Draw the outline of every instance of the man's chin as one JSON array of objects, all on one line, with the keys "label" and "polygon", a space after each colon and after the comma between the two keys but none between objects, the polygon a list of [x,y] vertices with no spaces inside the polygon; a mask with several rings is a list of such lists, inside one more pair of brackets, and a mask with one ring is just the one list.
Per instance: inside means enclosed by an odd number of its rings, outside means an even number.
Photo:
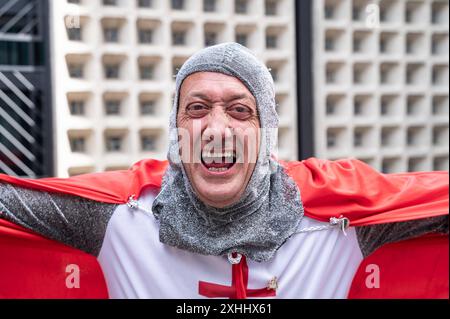
[{"label": "man's chin", "polygon": [[220,208],[226,207],[231,205],[239,200],[239,195],[235,192],[230,193],[229,190],[222,190],[216,186],[211,185],[207,187],[208,191],[203,192],[199,192],[199,196],[202,201],[206,204],[213,207]]}]

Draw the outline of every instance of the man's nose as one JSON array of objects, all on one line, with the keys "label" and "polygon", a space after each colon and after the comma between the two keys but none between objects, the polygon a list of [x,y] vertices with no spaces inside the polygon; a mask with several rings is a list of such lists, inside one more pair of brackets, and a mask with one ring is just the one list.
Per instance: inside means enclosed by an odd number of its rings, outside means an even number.
[{"label": "man's nose", "polygon": [[229,118],[223,108],[219,107],[212,110],[208,117],[207,126],[204,132],[205,135],[208,135],[209,139],[212,139],[215,135],[219,138],[227,140],[232,137]]}]

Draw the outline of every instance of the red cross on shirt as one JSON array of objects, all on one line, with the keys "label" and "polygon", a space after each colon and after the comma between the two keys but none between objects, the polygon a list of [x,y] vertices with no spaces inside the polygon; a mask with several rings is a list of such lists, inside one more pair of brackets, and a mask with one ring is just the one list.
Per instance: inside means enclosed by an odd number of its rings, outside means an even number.
[{"label": "red cross on shirt", "polygon": [[[245,299],[248,297],[271,297],[276,296],[276,290],[265,287],[260,289],[248,289],[248,267],[245,256],[242,256],[240,262],[232,265],[232,285],[228,286],[200,281],[199,282],[199,294],[206,297],[210,298],[227,297],[231,299]],[[234,253],[232,258],[236,258],[236,254]]]}]

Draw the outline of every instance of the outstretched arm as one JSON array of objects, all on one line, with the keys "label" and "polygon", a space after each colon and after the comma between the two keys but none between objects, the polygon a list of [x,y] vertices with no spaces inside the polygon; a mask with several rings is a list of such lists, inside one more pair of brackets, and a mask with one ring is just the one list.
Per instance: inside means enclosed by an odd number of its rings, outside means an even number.
[{"label": "outstretched arm", "polygon": [[449,172],[427,172],[392,174],[382,174],[363,162],[355,159],[348,159],[333,161],[312,158],[307,160],[286,165],[287,172],[293,176],[299,187],[305,210],[305,214],[319,220],[328,221],[330,214],[336,217],[343,216],[349,218],[351,226],[356,226],[359,243],[364,254],[368,255],[381,245],[391,242],[420,236],[431,232],[448,233]]},{"label": "outstretched arm", "polygon": [[82,250],[93,255],[97,255],[100,251],[102,240],[106,230],[107,223],[117,205],[113,204],[108,204],[86,199],[76,196],[50,193],[28,189],[1,182],[0,183],[0,218],[4,219],[29,229],[44,236]]}]

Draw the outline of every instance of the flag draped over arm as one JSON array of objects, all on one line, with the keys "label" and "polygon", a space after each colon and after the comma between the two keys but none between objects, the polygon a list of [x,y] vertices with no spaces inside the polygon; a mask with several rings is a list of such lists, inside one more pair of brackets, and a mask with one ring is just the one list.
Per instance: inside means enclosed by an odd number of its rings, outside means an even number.
[{"label": "flag draped over arm", "polygon": [[[306,216],[327,223],[331,217],[347,217],[352,227],[412,220],[448,214],[448,172],[440,172],[393,174],[381,174],[358,160],[327,161],[312,158],[304,161],[287,163],[280,162],[299,187]],[[44,238],[23,228],[0,219],[0,298],[107,298],[107,291],[102,272],[95,258],[85,253]],[[359,288],[365,286],[364,273],[365,261],[377,262],[392,270],[389,280],[398,283],[397,297],[401,297],[402,289],[416,292],[420,290],[423,296],[434,297],[442,296],[442,290],[448,294],[448,235],[437,239],[420,238],[418,242],[407,240],[408,247],[418,248],[416,255],[402,256],[403,246],[383,246],[363,262],[355,277],[349,297],[376,297]],[[86,175],[63,179],[54,178],[37,180],[21,179],[0,174],[0,181],[42,191],[69,194],[107,203],[125,204],[133,194],[137,199],[146,185],[160,187],[168,163],[152,160],[144,160],[134,165],[130,170]],[[413,289],[414,282],[419,282],[418,278],[439,278],[429,285],[435,286],[447,277],[447,286],[423,291],[424,280]],[[72,273],[69,265],[78,265],[80,272],[80,288],[69,287]],[[404,277],[396,278],[396,271],[412,262],[412,257],[417,264],[416,271],[404,272]],[[377,297],[388,297],[389,291],[379,290]],[[447,275],[437,270],[430,274],[433,269],[447,269]],[[435,256],[429,260],[421,256]],[[447,248],[447,256],[442,252]]]}]

